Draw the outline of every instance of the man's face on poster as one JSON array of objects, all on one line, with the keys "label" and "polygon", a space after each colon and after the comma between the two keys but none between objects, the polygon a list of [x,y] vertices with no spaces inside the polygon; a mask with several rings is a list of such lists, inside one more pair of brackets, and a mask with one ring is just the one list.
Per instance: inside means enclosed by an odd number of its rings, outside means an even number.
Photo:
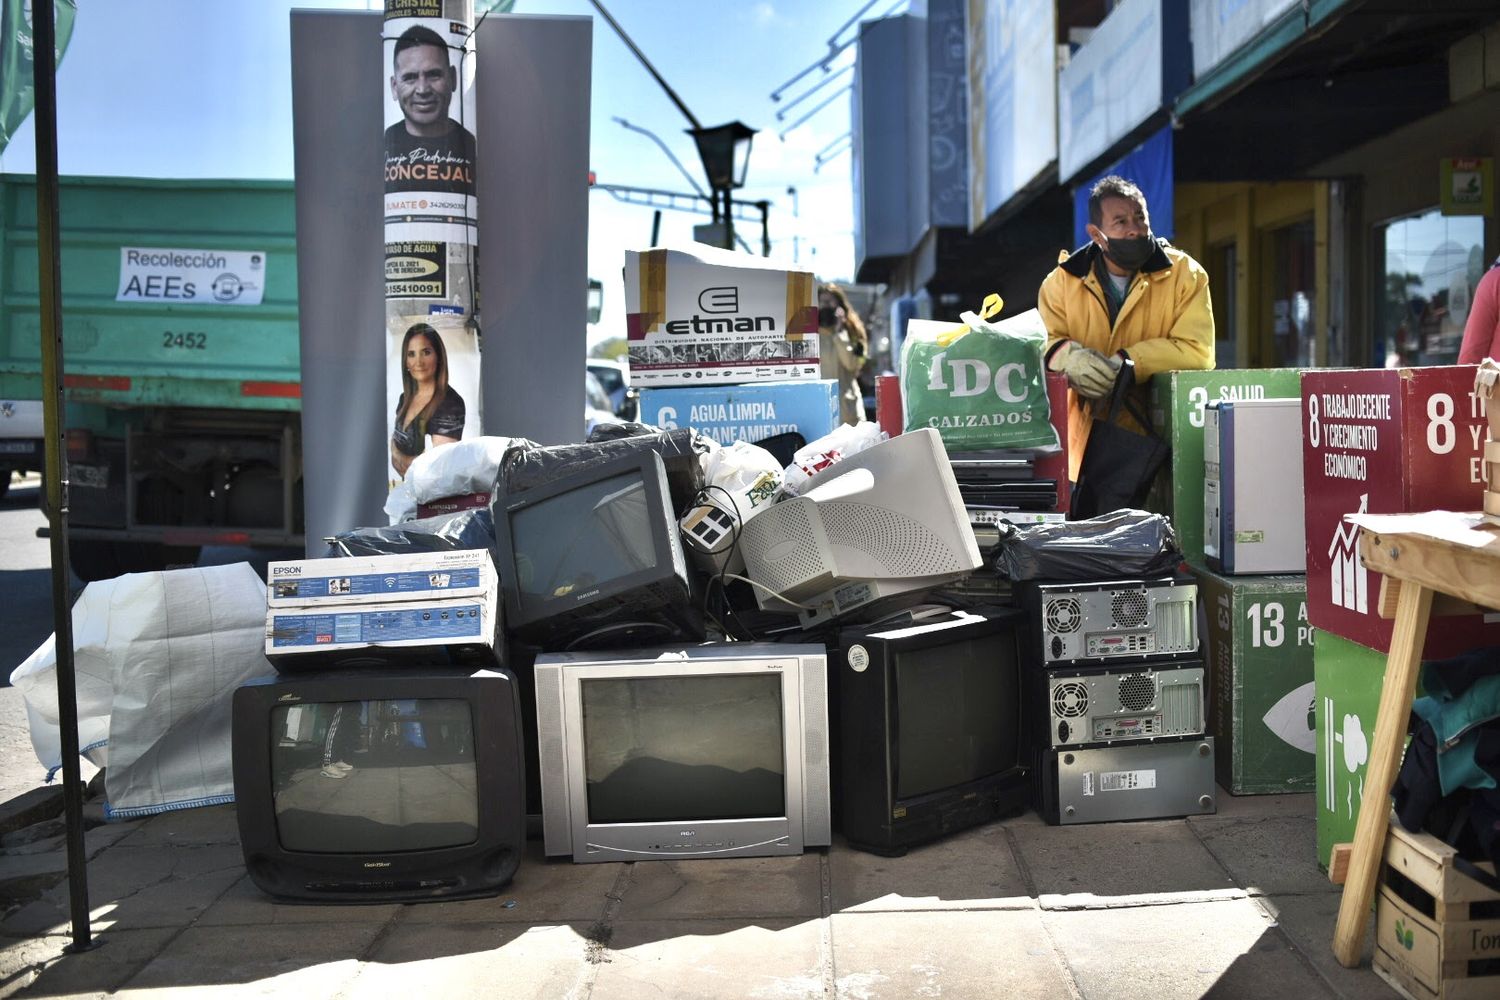
[{"label": "man's face on poster", "polygon": [[448,111],[454,88],[454,75],[445,49],[431,45],[415,45],[398,53],[394,61],[394,73],[391,80],[392,95],[402,110],[409,133],[421,136],[440,136],[447,132]]}]

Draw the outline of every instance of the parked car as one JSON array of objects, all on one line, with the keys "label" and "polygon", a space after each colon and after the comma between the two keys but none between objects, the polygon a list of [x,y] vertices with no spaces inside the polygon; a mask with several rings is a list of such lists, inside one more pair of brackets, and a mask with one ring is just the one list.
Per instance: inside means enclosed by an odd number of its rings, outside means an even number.
[{"label": "parked car", "polygon": [[617,416],[625,420],[635,420],[638,413],[638,392],[630,384],[630,372],[628,362],[599,358],[589,358],[586,363],[589,372],[597,378],[609,399],[609,409]]},{"label": "parked car", "polygon": [[591,371],[586,372],[585,435],[591,432],[600,423],[616,423],[620,420],[611,409],[610,400],[599,380]]}]

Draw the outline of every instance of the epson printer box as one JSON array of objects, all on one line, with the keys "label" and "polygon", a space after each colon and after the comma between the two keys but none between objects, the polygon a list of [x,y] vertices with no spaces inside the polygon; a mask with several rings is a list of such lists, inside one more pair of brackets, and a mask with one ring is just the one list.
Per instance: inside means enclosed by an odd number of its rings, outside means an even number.
[{"label": "epson printer box", "polygon": [[783,433],[796,432],[809,442],[829,434],[840,422],[837,380],[815,380],[796,382],[777,382],[748,385],[714,385],[643,389],[640,393],[640,421],[667,429],[690,427],[726,446],[740,440],[752,444]]},{"label": "epson printer box", "polygon": [[1204,552],[1209,568],[1225,574],[1305,572],[1305,552],[1301,439],[1301,403],[1300,398],[1222,401],[1210,404],[1204,410]]},{"label": "epson printer box", "polygon": [[499,582],[489,550],[480,549],[379,556],[304,560],[269,564],[265,655],[282,672],[336,667],[356,658],[408,663],[422,658],[436,664],[455,662],[504,665],[504,653]]}]

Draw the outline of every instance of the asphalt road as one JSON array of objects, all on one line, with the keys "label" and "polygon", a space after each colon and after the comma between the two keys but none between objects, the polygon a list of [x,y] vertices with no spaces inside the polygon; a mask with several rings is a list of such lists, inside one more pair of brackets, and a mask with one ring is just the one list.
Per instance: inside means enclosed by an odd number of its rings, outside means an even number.
[{"label": "asphalt road", "polygon": [[[40,481],[34,476],[16,480],[7,495],[0,499],[0,721],[0,803],[44,783],[45,771],[32,750],[24,700],[9,682],[10,673],[54,633],[54,615],[52,603],[51,544],[47,538],[37,538],[37,530],[48,523],[39,509]],[[205,547],[198,565],[219,565],[247,561],[264,577],[267,562],[274,559],[301,558],[301,550],[276,551],[226,547]],[[83,585],[69,572],[70,593],[75,599]],[[81,768],[86,781],[96,770],[85,761]]]}]

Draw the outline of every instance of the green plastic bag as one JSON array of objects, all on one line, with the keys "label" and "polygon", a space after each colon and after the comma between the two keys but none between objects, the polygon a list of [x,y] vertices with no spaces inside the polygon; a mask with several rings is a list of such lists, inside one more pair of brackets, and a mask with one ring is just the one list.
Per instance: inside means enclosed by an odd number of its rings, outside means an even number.
[{"label": "green plastic bag", "polygon": [[998,323],[991,321],[1004,304],[998,295],[990,295],[978,313],[962,312],[963,326],[928,320],[909,321],[901,357],[900,381],[905,431],[936,428],[949,451],[974,451],[994,449],[1057,449],[1059,440],[1051,421],[1042,356],[1047,334],[1038,312],[1034,309]]}]

